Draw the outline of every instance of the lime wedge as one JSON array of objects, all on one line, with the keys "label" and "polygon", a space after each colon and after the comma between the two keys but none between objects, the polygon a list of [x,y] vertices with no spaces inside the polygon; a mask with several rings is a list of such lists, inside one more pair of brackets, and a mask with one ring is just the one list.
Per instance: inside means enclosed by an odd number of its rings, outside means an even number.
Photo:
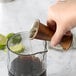
[{"label": "lime wedge", "polygon": [[14,44],[17,44],[21,42],[22,38],[20,34],[15,35],[12,39],[12,43]]},{"label": "lime wedge", "polygon": [[7,39],[4,35],[0,34],[0,45],[6,45],[7,41]]},{"label": "lime wedge", "polygon": [[7,39],[4,35],[0,34],[0,50],[3,50],[5,48],[7,41]]},{"label": "lime wedge", "polygon": [[11,50],[16,53],[20,53],[24,51],[25,47],[24,48],[23,44],[19,43],[21,44],[17,44],[15,45],[10,47]]},{"label": "lime wedge", "polygon": [[7,45],[0,45],[0,50],[4,50],[6,46]]},{"label": "lime wedge", "polygon": [[9,39],[15,35],[15,33],[9,33],[6,37]]}]

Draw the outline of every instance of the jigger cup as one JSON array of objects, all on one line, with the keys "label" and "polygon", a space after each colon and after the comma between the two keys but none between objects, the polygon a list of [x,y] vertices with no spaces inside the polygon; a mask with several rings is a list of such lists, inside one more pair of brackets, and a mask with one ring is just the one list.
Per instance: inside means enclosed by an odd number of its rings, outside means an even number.
[{"label": "jigger cup", "polygon": [[[30,32],[30,38],[33,39],[38,39],[43,40],[50,41],[52,37],[55,32],[49,29],[50,28],[40,22],[39,20],[36,20]],[[62,47],[64,50],[68,50],[70,47],[72,43],[73,39],[73,35],[71,34],[72,35],[67,35],[65,34],[61,40],[61,42],[59,43]]]}]

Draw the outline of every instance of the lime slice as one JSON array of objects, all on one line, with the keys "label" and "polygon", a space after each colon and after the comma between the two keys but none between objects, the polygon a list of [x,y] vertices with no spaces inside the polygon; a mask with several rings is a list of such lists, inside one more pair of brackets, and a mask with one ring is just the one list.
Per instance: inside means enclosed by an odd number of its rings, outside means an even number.
[{"label": "lime slice", "polygon": [[15,35],[15,33],[9,33],[6,37],[9,39]]},{"label": "lime slice", "polygon": [[4,35],[0,34],[0,45],[6,45],[7,41],[7,39]]},{"label": "lime slice", "polygon": [[24,51],[25,47],[20,43],[21,44],[17,44],[15,45],[10,47],[11,50],[16,53],[20,53]]},{"label": "lime slice", "polygon": [[4,50],[6,46],[7,45],[0,45],[0,50]]},{"label": "lime slice", "polygon": [[17,44],[21,42],[22,38],[20,34],[15,35],[12,39],[12,43],[14,44]]},{"label": "lime slice", "polygon": [[7,39],[4,35],[0,34],[0,50],[4,49],[6,45],[7,41]]}]

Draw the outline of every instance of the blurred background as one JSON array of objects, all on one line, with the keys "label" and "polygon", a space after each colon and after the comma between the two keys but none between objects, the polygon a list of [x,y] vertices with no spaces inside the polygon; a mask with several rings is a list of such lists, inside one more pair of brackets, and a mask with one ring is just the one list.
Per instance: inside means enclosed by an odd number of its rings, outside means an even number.
[{"label": "blurred background", "polygon": [[27,31],[31,28],[33,23],[35,20],[35,19],[39,19],[42,21],[40,22],[46,23],[47,15],[48,6],[49,6],[55,3],[57,1],[53,0],[15,0],[11,2],[1,3],[0,4],[1,8],[0,6],[0,32],[6,34],[10,32],[14,32]]}]

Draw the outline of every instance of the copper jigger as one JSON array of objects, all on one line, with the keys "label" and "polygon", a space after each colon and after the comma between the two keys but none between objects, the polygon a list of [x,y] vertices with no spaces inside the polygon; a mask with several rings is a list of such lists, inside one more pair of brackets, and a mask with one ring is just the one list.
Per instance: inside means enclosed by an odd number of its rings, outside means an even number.
[{"label": "copper jigger", "polygon": [[[43,40],[50,41],[54,33],[54,31],[50,30],[47,26],[43,24],[38,20],[36,20],[33,26],[33,27],[30,32],[30,38],[33,39],[38,39]],[[64,35],[62,39],[61,40],[60,44],[64,50],[68,50],[70,47],[72,43],[73,39],[73,35],[72,34],[70,35]]]}]

